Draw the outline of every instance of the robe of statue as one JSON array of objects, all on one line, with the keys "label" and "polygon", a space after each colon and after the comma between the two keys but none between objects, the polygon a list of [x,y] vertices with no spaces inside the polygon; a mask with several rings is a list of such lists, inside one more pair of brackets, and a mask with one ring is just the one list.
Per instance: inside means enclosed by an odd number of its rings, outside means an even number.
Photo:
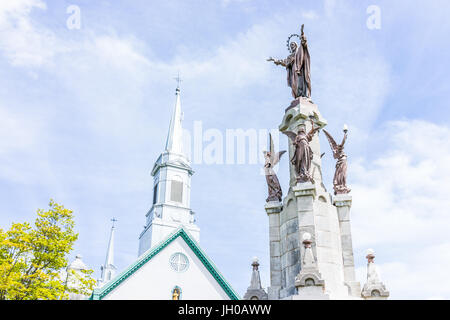
[{"label": "robe of statue", "polygon": [[324,129],[324,132],[328,140],[333,153],[333,157],[337,160],[335,168],[335,172],[333,180],[333,184],[335,193],[335,195],[348,193],[352,190],[348,188],[346,184],[347,168],[347,157],[344,151],[344,147],[347,137],[347,133],[348,132],[344,131],[344,137],[340,145],[338,145],[330,134]]},{"label": "robe of statue", "polygon": [[320,129],[319,127],[315,128],[314,127],[307,134],[304,128],[301,128],[297,134],[289,131],[283,132],[292,140],[294,148],[294,153],[291,162],[295,167],[297,182],[313,182],[313,178],[310,174],[311,162],[313,158],[313,152],[309,144],[313,137],[316,131]]},{"label": "robe of statue", "polygon": [[296,48],[295,52],[286,58],[281,64],[285,66],[287,71],[287,83],[290,88],[291,86],[291,91],[294,98],[303,97],[311,97],[311,90],[310,67],[310,57],[307,45],[306,43]]},{"label": "robe of statue", "polygon": [[264,169],[266,180],[268,188],[268,197],[265,202],[276,201],[282,201],[282,190],[278,179],[273,169],[279,161],[281,157],[286,151],[282,151],[277,153],[274,152],[273,140],[270,134],[270,152],[264,151],[265,162]]},{"label": "robe of statue", "polygon": [[346,155],[342,152],[339,154],[334,153],[334,158],[338,160],[336,164],[336,168],[335,173],[333,180],[333,186],[338,187],[336,191],[336,193],[339,189],[339,187],[346,187],[347,164],[347,159]]},{"label": "robe of statue", "polygon": [[282,197],[282,190],[278,179],[276,175],[275,174],[271,174],[267,175],[268,174],[265,175],[268,188],[268,193],[269,195],[265,202],[276,201],[281,201]]},{"label": "robe of statue", "polygon": [[305,178],[309,177],[309,173],[311,165],[311,162],[313,158],[313,152],[309,144],[312,139],[312,134],[306,134],[305,131],[301,131],[296,137],[293,143],[295,148],[295,151],[292,159],[292,163],[295,167],[299,178],[304,182]]},{"label": "robe of statue", "polygon": [[287,83],[291,90],[292,95],[295,99],[302,97],[311,98],[310,56],[309,53],[307,39],[303,31],[304,25],[301,26],[301,36],[295,35],[300,38],[300,46],[294,41],[290,42],[292,35],[288,38],[288,48],[291,53],[286,59],[279,60],[271,57],[266,61],[272,61],[277,65],[281,65],[285,67],[287,71]]}]

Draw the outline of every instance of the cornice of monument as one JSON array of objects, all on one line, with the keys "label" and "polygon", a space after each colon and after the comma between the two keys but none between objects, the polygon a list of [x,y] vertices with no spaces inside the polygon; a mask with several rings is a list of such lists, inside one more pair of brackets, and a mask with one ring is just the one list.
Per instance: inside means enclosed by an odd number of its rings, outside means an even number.
[{"label": "cornice of monument", "polygon": [[[279,131],[283,132],[289,129],[292,123],[296,123],[297,120],[307,121],[312,119],[315,123],[321,129],[327,125],[327,120],[323,118],[316,104],[312,103],[309,99],[305,98],[298,98],[299,102],[297,106],[290,108],[286,111],[281,123],[279,126]],[[290,129],[295,129],[294,127]]]}]

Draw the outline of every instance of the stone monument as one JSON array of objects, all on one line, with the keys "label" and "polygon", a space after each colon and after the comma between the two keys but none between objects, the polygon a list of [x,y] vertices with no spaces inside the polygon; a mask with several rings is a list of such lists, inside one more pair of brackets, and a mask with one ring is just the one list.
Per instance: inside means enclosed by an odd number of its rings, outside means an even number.
[{"label": "stone monument", "polygon": [[[292,54],[284,60],[267,59],[286,67],[288,74],[288,84],[291,88],[294,99],[285,110],[279,129],[283,133],[289,136],[289,159],[290,185],[286,196],[280,201],[266,202],[265,209],[269,217],[270,265],[270,286],[268,290],[269,299],[361,299],[360,283],[355,280],[355,275],[350,220],[351,197],[348,189],[333,196],[327,191],[322,179],[322,166],[319,133],[328,123],[322,116],[317,105],[311,99],[310,57],[302,25],[302,36],[292,35],[288,38],[288,47]],[[290,40],[293,36],[297,36],[301,41],[301,47]],[[346,174],[346,161],[344,166],[340,166],[340,172]],[[341,165],[345,159],[340,153]]]}]

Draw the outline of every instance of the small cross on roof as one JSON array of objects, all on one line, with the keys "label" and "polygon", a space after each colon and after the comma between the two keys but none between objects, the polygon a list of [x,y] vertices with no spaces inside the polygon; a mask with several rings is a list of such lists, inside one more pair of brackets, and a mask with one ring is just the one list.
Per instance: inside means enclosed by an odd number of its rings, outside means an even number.
[{"label": "small cross on roof", "polygon": [[182,81],[181,77],[180,79],[180,74],[178,70],[178,74],[177,77],[173,78],[177,81],[177,89],[181,88],[180,87],[180,84]]}]

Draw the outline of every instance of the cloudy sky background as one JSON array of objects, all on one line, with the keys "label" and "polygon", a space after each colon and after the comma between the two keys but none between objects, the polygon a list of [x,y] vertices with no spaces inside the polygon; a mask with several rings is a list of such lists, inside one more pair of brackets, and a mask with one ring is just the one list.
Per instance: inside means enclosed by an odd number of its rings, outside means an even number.
[{"label": "cloudy sky background", "polygon": [[[46,208],[50,197],[74,210],[79,238],[74,253],[82,253],[86,264],[95,269],[97,277],[105,257],[111,217],[118,218],[116,237],[116,263],[120,271],[135,260],[146,213],[151,204],[153,182],[149,172],[163,149],[174,101],[175,77],[179,69],[182,76],[182,103],[185,127],[191,131],[194,121],[201,121],[204,129],[277,129],[291,97],[285,82],[285,71],[264,61],[269,56],[281,58],[287,56],[286,39],[304,23],[312,59],[312,98],[328,121],[328,131],[339,137],[343,123],[349,124],[349,137],[346,147],[349,158],[348,181],[353,194],[352,227],[357,277],[363,284],[365,277],[365,249],[374,248],[382,279],[395,299],[450,298],[450,276],[446,269],[450,262],[450,158],[448,93],[450,89],[449,68],[450,4],[446,1],[261,1],[244,0],[200,1],[88,1],[0,0],[0,194],[0,227],[7,229],[12,222],[33,221],[37,208]],[[264,210],[266,185],[258,164],[230,165],[194,164],[191,203],[201,230],[201,245],[241,296],[249,285],[252,256],[260,257],[263,287],[269,285],[268,220]],[[321,135],[325,184],[331,191],[334,163],[325,138]],[[367,7],[374,4],[381,8],[381,30],[367,29]],[[69,5],[77,5],[81,10],[81,29],[71,29],[66,26]],[[285,192],[288,186],[287,159],[283,159],[278,173]],[[287,148],[287,139],[280,136],[280,148]]]}]

